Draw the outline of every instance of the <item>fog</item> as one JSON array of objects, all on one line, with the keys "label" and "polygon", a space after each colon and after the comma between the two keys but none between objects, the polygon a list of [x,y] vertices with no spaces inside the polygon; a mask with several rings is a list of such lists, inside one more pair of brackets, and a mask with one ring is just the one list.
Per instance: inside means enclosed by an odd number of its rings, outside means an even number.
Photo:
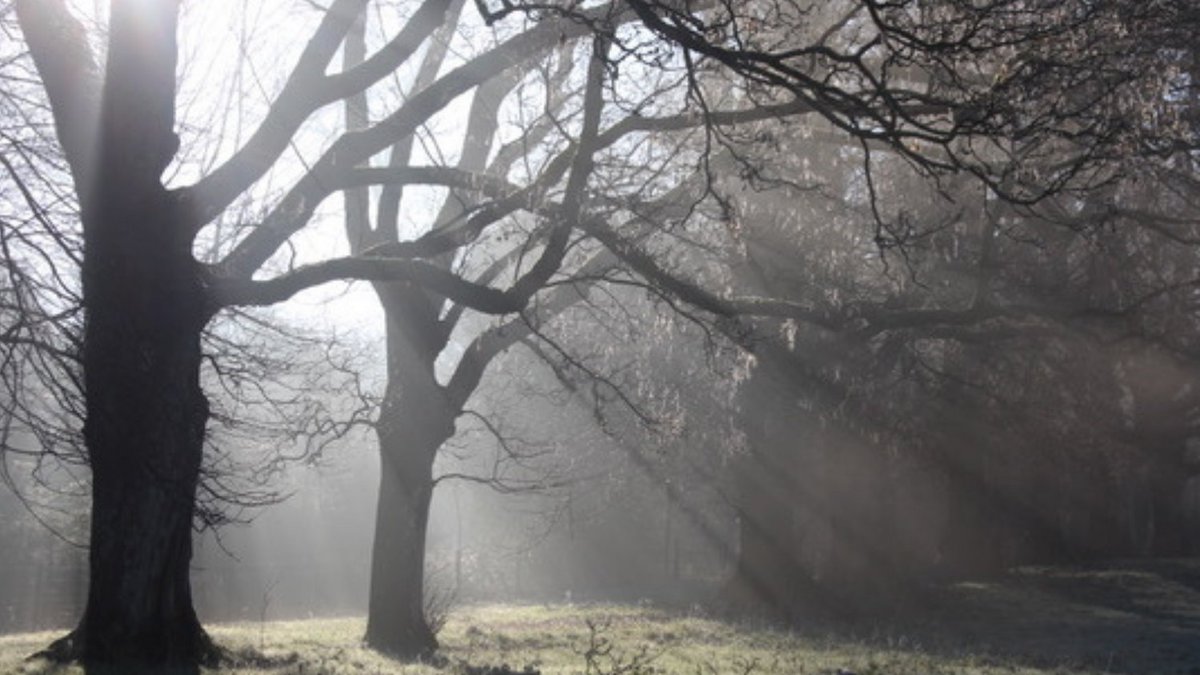
[{"label": "fog", "polygon": [[[922,587],[962,579],[981,579],[1020,565],[1194,553],[1200,540],[1200,444],[1188,437],[1158,457],[1130,444],[1099,448],[1040,445],[1035,434],[1050,434],[1029,411],[1008,429],[996,426],[964,400],[923,402],[937,419],[926,433],[947,435],[949,448],[898,450],[877,427],[844,425],[815,406],[796,409],[807,393],[786,371],[751,370],[732,353],[705,355],[704,339],[676,324],[668,347],[626,344],[619,357],[633,374],[630,387],[654,371],[661,380],[639,388],[649,402],[657,401],[657,422],[649,426],[622,402],[592,400],[529,350],[515,350],[496,364],[497,386],[484,387],[472,401],[480,419],[465,416],[439,459],[426,548],[426,606],[433,616],[481,602],[552,603],[631,602],[681,608],[746,603],[765,611],[821,616],[894,607]],[[359,430],[333,444],[311,461],[289,465],[273,482],[281,502],[245,510],[237,522],[198,533],[191,567],[196,610],[206,623],[362,615],[366,610],[380,462],[369,434]],[[53,492],[54,476],[30,477],[32,465],[18,463],[8,469],[31,504],[26,509],[8,490],[4,494],[4,631],[70,627],[86,595],[85,511],[79,498]],[[1128,414],[1153,415],[1158,429],[1185,428],[1193,407],[1195,372],[1160,353],[1148,350],[1108,365],[1122,381],[1103,403]],[[773,577],[746,576],[738,561],[755,549],[773,565],[794,566]],[[1172,494],[1153,482],[1154,461],[1178,461]],[[675,369],[662,359],[687,358],[692,366]],[[860,415],[883,414],[879,408],[863,407]],[[626,308],[645,302],[625,297]]]},{"label": "fog", "polygon": [[[1195,42],[1200,16],[1188,2],[662,2],[266,1],[262,2],[1,2],[0,132],[0,633],[71,629],[48,654],[58,661],[196,666],[228,657],[207,638],[206,625],[365,616],[365,647],[399,659],[432,659],[447,618],[486,605],[642,607],[792,632],[826,626],[854,636],[888,622],[920,624],[966,590],[1124,564],[1190,564],[1200,553],[1200,65]],[[1171,588],[1200,592],[1185,573]]]},{"label": "fog", "polygon": [[[491,433],[467,421],[438,464],[438,474],[454,474],[439,482],[431,511],[426,557],[428,603],[436,613],[479,602],[661,602],[685,607],[711,595],[734,567],[737,532],[734,512],[715,491],[697,483],[681,495],[680,482],[697,478],[682,470],[670,480],[671,449],[634,444],[599,428],[589,403],[555,390],[554,373],[528,355],[514,355],[499,367],[525,373],[503,391],[482,392],[481,397],[506,408],[504,442],[524,458],[514,464]],[[191,570],[196,608],[203,621],[251,621],[362,615],[366,609],[379,463],[369,437],[361,433],[328,449],[317,463],[289,467],[274,486],[285,497],[280,503],[247,511],[240,522],[197,534]],[[7,491],[3,505],[5,582],[11,584],[1,593],[5,632],[68,627],[82,609],[86,594],[86,553],[80,513],[53,525],[70,542],[61,540],[34,519],[65,498],[42,496],[27,509]],[[518,406],[508,399],[514,386],[523,392]]]}]

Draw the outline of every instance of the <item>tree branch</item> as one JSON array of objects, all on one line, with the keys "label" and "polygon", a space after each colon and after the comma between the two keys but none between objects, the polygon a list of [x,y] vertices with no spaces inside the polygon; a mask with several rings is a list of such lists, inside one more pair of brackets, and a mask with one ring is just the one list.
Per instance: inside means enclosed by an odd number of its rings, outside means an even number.
[{"label": "tree branch", "polygon": [[[380,52],[358,66],[339,75],[325,76],[324,72],[343,40],[365,8],[368,0],[336,0],[307,44],[289,78],[259,127],[243,147],[221,166],[194,185],[181,191],[185,199],[193,205],[198,217],[198,227],[212,220],[267,171],[287,148],[293,136],[307,118],[320,107],[365,89],[405,61],[441,22],[451,0],[426,0],[392,42]],[[369,154],[347,163],[353,165],[367,158]]]},{"label": "tree branch", "polygon": [[[306,223],[290,216],[310,212],[311,203],[329,193],[323,186],[346,167],[353,166],[384,150],[397,140],[410,135],[455,98],[512,67],[519,65],[551,48],[562,40],[588,35],[589,27],[565,19],[544,22],[458,67],[412,97],[394,113],[361,132],[345,134],[334,143],[305,176],[298,181],[275,210],[278,217],[254,230],[234,248],[220,265],[235,276],[250,276],[296,231]],[[613,13],[613,5],[606,4],[586,11],[588,15],[598,19]],[[627,11],[620,15],[633,18]]]},{"label": "tree branch", "polygon": [[78,193],[83,201],[88,199],[95,165],[95,142],[100,116],[101,73],[88,43],[86,29],[69,11],[62,0],[16,0],[15,9],[19,24],[51,104],[58,138],[71,168]]}]

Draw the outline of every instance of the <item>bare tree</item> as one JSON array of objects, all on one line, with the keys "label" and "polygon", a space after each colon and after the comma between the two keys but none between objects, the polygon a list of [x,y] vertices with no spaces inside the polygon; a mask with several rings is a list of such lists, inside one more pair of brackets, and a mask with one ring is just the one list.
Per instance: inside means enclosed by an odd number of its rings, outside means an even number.
[{"label": "bare tree", "polygon": [[[1094,2],[1063,3],[1056,9],[1013,2],[978,8],[972,3],[864,3],[809,27],[807,6],[794,3],[687,3],[615,2],[582,8],[576,3],[474,3],[486,20],[508,27],[496,45],[442,73],[432,58],[433,79],[377,119],[352,111],[349,130],[328,139],[319,155],[219,261],[202,264],[193,252],[200,230],[222,217],[288,152],[306,122],[328,103],[354,101],[429,46],[455,4],[450,0],[425,0],[368,56],[350,36],[368,0],[332,1],[252,136],[192,186],[165,188],[161,177],[180,147],[175,128],[178,1],[112,1],[102,70],[86,31],[61,0],[16,0],[16,13],[48,96],[81,209],[84,435],[93,480],[89,603],[78,628],[55,649],[60,656],[126,664],[196,663],[217,654],[193,612],[187,570],[209,406],[201,385],[202,333],[223,307],[276,304],[309,287],[340,278],[378,281],[391,329],[390,365],[399,377],[378,424],[385,457],[380,527],[395,527],[379,541],[406,562],[383,596],[407,599],[373,617],[372,643],[401,655],[424,653],[433,639],[420,617],[418,552],[431,485],[427,468],[492,355],[511,343],[513,332],[498,328],[475,337],[447,383],[439,383],[431,366],[463,311],[536,320],[542,289],[563,284],[600,246],[665,295],[723,318],[757,313],[820,323],[827,317],[810,307],[762,297],[728,297],[669,263],[673,230],[717,227],[720,218],[655,218],[655,209],[687,175],[700,176],[700,196],[711,197],[712,149],[732,127],[789,116],[816,116],[863,144],[868,191],[873,143],[889,147],[932,176],[966,168],[1008,198],[1026,202],[1106,178],[1096,163],[1141,136],[1125,124],[1124,94],[1142,83],[1123,61],[1128,44],[1113,39],[1125,22],[1173,20],[1172,7],[1143,10]],[[458,167],[410,166],[405,144],[458,97],[473,92],[484,109],[537,60],[578,38],[578,93],[563,113],[549,105],[549,153],[514,145],[521,169],[485,173],[490,141],[468,140]],[[393,234],[390,215],[363,231],[361,191],[350,198],[351,255],[285,270],[265,280],[254,276],[312,220],[318,204],[335,191],[404,183],[452,187],[473,195],[464,214],[409,240]],[[518,244],[492,275],[462,264],[466,249],[513,226]],[[701,149],[660,155],[649,138],[690,129],[702,131]],[[1006,151],[1011,137],[1061,159],[1052,165]],[[898,236],[894,224],[876,214],[881,244]],[[331,61],[342,48],[354,66],[330,73]],[[373,168],[370,159],[392,148],[395,164]],[[471,118],[490,125],[487,111]],[[440,307],[441,297],[464,309]],[[399,208],[390,196],[380,208]]]}]

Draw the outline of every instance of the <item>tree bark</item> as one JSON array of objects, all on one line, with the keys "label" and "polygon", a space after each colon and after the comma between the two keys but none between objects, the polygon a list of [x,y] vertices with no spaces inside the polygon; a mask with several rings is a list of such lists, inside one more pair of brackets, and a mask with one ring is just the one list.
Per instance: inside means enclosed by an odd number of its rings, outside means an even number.
[{"label": "tree bark", "polygon": [[119,664],[125,672],[168,665],[192,667],[217,655],[197,619],[192,604],[189,576],[194,505],[209,409],[199,381],[201,361],[200,333],[209,316],[202,276],[185,240],[175,236],[186,217],[164,188],[148,189],[109,178],[85,218],[84,302],[87,311],[83,355],[87,410],[84,434],[92,471],[92,508],[89,588],[84,616],[74,632],[50,648],[51,655],[80,659],[89,664]]},{"label": "tree bark", "polygon": [[430,446],[428,440],[417,446],[407,434],[380,431],[381,476],[373,547],[366,642],[373,649],[406,660],[428,658],[437,648],[438,644],[425,616],[423,599],[425,546],[428,517],[433,488],[432,465],[439,443]]},{"label": "tree bark", "polygon": [[[83,303],[86,315],[82,354],[86,409],[84,436],[92,472],[92,512],[87,605],[77,629],[47,650],[52,655],[131,672],[176,667],[191,669],[217,655],[194,613],[189,580],[194,505],[209,409],[200,384],[201,332],[211,315],[204,275],[190,252],[196,220],[190,208],[162,186],[161,175],[179,145],[174,130],[177,1],[147,3],[119,0],[112,2],[103,95],[98,97],[95,68],[81,28],[60,2],[22,2],[17,8],[55,110],[57,132],[70,162],[82,208],[84,255],[82,270]],[[66,61],[56,57],[54,40],[66,39]]]},{"label": "tree bark", "polygon": [[424,613],[424,567],[427,524],[434,484],[432,470],[437,451],[453,435],[456,413],[433,375],[437,349],[437,319],[423,290],[403,284],[382,284],[376,287],[387,313],[388,383],[377,426],[380,455],[380,483],[372,558],[366,642],[370,648],[404,660],[429,658],[439,645]]}]

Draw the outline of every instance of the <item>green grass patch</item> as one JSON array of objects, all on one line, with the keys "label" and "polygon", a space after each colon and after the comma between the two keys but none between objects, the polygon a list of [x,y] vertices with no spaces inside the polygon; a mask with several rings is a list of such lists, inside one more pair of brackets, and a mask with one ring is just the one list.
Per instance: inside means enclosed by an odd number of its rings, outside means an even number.
[{"label": "green grass patch", "polygon": [[[870,640],[802,637],[761,627],[734,624],[698,616],[685,616],[645,607],[606,605],[573,606],[515,605],[487,605],[460,609],[450,618],[441,636],[443,660],[437,664],[400,664],[361,646],[364,620],[354,618],[211,625],[212,637],[244,661],[204,673],[339,675],[378,673],[402,673],[414,675],[471,673],[471,669],[505,664],[517,671],[529,667],[548,675],[577,673],[643,675],[654,673],[788,675],[836,673],[839,668],[863,675],[889,673],[908,675],[1086,672],[1054,668],[1031,668],[979,654],[949,655],[924,651],[918,643],[875,644]],[[57,636],[53,633],[31,633],[0,637],[0,672],[33,675],[83,675],[83,669],[23,660]]]},{"label": "green grass patch", "polygon": [[[840,625],[809,625],[796,632],[643,606],[619,605],[481,605],[460,608],[452,614],[440,636],[442,650],[437,664],[402,664],[362,647],[363,618],[346,618],[209,625],[210,634],[234,656],[235,662],[203,673],[338,675],[381,673],[490,675],[485,668],[505,665],[518,672],[527,667],[548,675],[641,675],[677,673],[687,675],[827,675],[849,671],[858,675],[1111,674],[1200,675],[1200,560],[1135,562],[1076,568],[1024,568],[998,580],[953,585],[931,596],[930,602],[903,614]],[[46,632],[0,636],[0,672],[30,675],[82,675],[82,669],[24,660],[59,635]]]}]

